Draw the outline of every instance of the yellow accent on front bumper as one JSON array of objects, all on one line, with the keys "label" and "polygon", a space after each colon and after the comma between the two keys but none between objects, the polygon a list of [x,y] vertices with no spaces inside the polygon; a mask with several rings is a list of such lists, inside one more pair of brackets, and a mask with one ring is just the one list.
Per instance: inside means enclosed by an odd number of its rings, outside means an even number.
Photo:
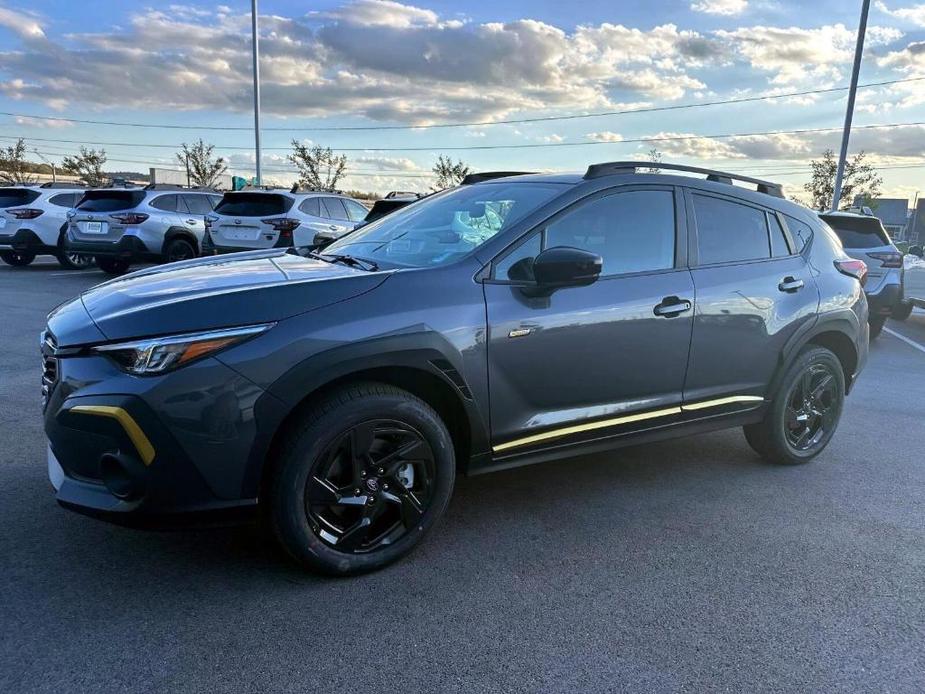
[{"label": "yellow accent on front bumper", "polygon": [[126,410],[120,407],[96,405],[77,405],[67,411],[74,413],[106,417],[114,419],[121,425],[139,454],[143,463],[148,467],[155,458],[155,449],[141,428]]}]

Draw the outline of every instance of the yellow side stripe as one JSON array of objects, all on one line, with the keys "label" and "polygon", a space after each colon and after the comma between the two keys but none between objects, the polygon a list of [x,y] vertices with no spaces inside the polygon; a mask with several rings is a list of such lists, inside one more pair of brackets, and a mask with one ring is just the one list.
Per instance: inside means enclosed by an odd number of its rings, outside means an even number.
[{"label": "yellow side stripe", "polygon": [[120,407],[96,405],[78,405],[69,409],[68,412],[106,417],[114,419],[120,424],[128,436],[146,466],[150,465],[155,456],[155,450],[151,443],[140,427],[127,411]]},{"label": "yellow side stripe", "polygon": [[743,402],[762,402],[764,397],[741,395],[722,398],[645,412],[586,423],[553,430],[499,444],[492,447],[493,452],[498,452],[551,439],[588,431],[673,415],[682,414],[683,411],[696,410]]}]

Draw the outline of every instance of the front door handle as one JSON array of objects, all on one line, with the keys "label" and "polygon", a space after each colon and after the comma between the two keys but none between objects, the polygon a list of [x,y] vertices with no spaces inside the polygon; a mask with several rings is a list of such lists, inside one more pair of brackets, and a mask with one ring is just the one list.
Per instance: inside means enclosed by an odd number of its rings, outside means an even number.
[{"label": "front door handle", "polygon": [[194,225],[199,221],[195,219],[187,219],[186,222],[187,224]]},{"label": "front door handle", "polygon": [[661,303],[654,307],[653,312],[656,316],[667,317],[669,318],[674,317],[690,310],[692,306],[691,301],[679,299],[677,296],[670,296],[664,298]]},{"label": "front door handle", "polygon": [[329,229],[333,231],[336,231],[340,228],[336,225],[329,225]]},{"label": "front door handle", "polygon": [[796,292],[804,286],[804,283],[802,279],[795,278],[791,276],[787,276],[779,283],[778,287],[780,291],[790,293]]}]

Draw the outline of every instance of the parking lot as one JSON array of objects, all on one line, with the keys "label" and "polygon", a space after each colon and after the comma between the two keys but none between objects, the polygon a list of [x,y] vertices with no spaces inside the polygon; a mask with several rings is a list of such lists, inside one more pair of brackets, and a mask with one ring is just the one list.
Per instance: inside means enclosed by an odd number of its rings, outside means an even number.
[{"label": "parking lot", "polygon": [[114,527],[58,508],[45,474],[45,444],[39,407],[38,333],[50,308],[106,277],[99,271],[63,272],[51,258],[23,269],[0,266],[2,358],[0,362],[0,615],[0,691],[346,691],[895,691],[922,691],[925,600],[925,312],[918,311],[905,323],[889,322],[848,402],[837,436],[814,464],[786,469],[763,464],[735,430],[459,480],[447,516],[422,547],[396,566],[361,578],[331,580],[300,572],[251,527],[153,533]]}]

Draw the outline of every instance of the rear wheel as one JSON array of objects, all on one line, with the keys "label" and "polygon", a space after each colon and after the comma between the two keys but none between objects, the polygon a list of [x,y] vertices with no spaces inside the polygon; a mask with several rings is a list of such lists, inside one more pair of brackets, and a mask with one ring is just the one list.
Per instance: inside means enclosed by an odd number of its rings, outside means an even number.
[{"label": "rear wheel", "polygon": [[80,270],[89,268],[93,266],[95,262],[94,257],[89,255],[73,253],[69,253],[65,251],[59,251],[56,257],[61,267],[66,269],[75,270]]},{"label": "rear wheel", "polygon": [[121,275],[126,273],[131,265],[130,261],[126,259],[107,256],[95,256],[97,266],[104,272],[111,275]]},{"label": "rear wheel", "polygon": [[873,316],[869,318],[869,339],[873,340],[879,336],[885,324],[886,320],[886,316]]},{"label": "rear wheel", "polygon": [[769,462],[790,465],[806,463],[824,450],[836,430],[842,411],[845,394],[844,372],[838,359],[830,350],[821,347],[809,346],[801,352],[788,369],[762,422],[745,426],[744,431],[747,441],[753,449]]},{"label": "rear wheel", "polygon": [[27,266],[32,263],[36,256],[33,252],[5,251],[0,252],[0,259],[7,264],[16,267],[22,267]]},{"label": "rear wheel", "polygon": [[302,416],[283,447],[270,484],[268,515],[277,538],[289,554],[305,567],[335,575],[347,575],[376,570],[407,554],[443,514],[452,492],[455,474],[455,461],[452,441],[444,423],[431,407],[411,393],[383,384],[367,383],[353,385],[337,391]]},{"label": "rear wheel", "polygon": [[900,321],[904,321],[909,318],[914,308],[913,304],[905,302],[901,302],[892,310],[891,318]]},{"label": "rear wheel", "polygon": [[177,238],[170,241],[165,248],[164,255],[167,262],[176,262],[196,258],[195,248],[187,239]]}]

